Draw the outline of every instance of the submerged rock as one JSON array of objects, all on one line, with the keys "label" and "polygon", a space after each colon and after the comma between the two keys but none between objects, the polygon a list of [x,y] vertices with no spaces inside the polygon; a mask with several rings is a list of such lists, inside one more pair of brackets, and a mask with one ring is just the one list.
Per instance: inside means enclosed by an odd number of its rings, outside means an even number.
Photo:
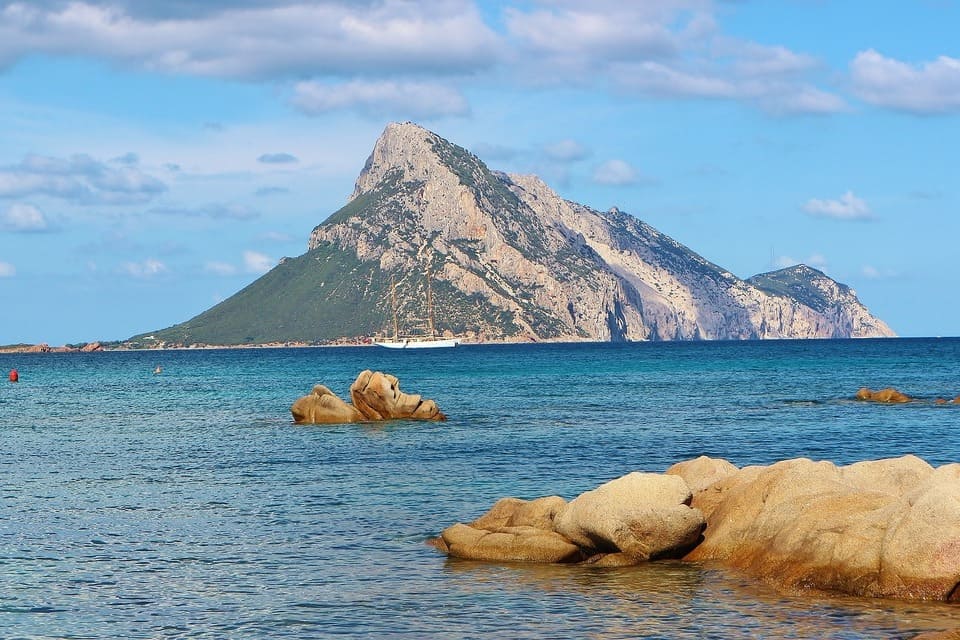
[{"label": "submerged rock", "polygon": [[894,404],[911,402],[912,398],[893,388],[887,388],[876,391],[863,387],[857,391],[855,398],[858,400],[863,401]]},{"label": "submerged rock", "polygon": [[311,393],[296,400],[290,408],[296,424],[334,424],[393,419],[443,420],[447,418],[433,400],[424,400],[419,394],[407,394],[400,391],[398,379],[392,375],[366,370],[360,373],[350,389],[353,405],[345,402],[323,385],[315,385]]}]

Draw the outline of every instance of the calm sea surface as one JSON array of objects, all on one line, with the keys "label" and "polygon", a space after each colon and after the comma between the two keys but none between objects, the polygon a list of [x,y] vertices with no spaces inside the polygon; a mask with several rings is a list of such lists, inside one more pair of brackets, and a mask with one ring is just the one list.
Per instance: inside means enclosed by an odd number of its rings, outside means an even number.
[{"label": "calm sea surface", "polygon": [[[477,518],[500,497],[574,496],[633,470],[662,471],[674,462],[707,453],[745,466],[801,456],[844,463],[914,453],[936,465],[960,460],[960,407],[864,405],[849,400],[860,386],[892,386],[925,399],[960,395],[960,339],[849,341],[478,346],[436,351],[394,352],[375,347],[1,355],[0,364],[0,638],[290,638],[353,637],[456,638],[905,638],[919,631],[960,626],[960,608],[934,603],[783,596],[717,568],[669,562],[623,569],[485,564],[447,559],[423,543],[448,525]],[[397,374],[403,390],[434,398],[450,418],[446,423],[395,422],[381,425],[294,426],[289,404],[321,382],[346,399],[351,381],[365,368]],[[6,383],[6,373],[16,367],[20,383]]]}]

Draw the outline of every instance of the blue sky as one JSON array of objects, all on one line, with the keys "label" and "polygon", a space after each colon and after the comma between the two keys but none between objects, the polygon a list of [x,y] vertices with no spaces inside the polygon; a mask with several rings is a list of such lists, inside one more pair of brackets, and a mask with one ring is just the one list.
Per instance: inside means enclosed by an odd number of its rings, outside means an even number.
[{"label": "blue sky", "polygon": [[601,210],[618,205],[743,278],[800,261],[854,287],[868,307],[903,336],[960,335],[960,299],[955,295],[960,193],[960,1],[700,0],[482,2],[474,0],[315,2],[292,0],[103,0],[0,2],[0,341],[59,344],[124,338],[186,320],[239,290],[285,257],[304,253],[310,230],[345,202],[374,142],[387,122],[412,120],[473,151],[495,169],[538,174],[565,197]]}]

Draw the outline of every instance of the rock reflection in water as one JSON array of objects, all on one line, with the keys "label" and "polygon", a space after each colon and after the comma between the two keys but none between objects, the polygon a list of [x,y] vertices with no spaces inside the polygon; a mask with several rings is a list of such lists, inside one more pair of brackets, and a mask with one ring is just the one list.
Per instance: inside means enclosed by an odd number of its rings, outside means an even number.
[{"label": "rock reflection in water", "polygon": [[881,637],[907,639],[918,633],[960,625],[960,607],[943,603],[914,602],[821,596],[795,596],[779,594],[719,567],[674,561],[610,569],[586,566],[509,564],[496,565],[448,558],[444,569],[457,575],[457,581],[466,592],[464,615],[468,615],[471,608],[483,609],[483,603],[494,596],[501,605],[504,599],[518,599],[507,611],[528,610],[531,615],[504,621],[504,629],[514,637],[548,637],[571,636],[595,638],[796,638],[800,639]]}]

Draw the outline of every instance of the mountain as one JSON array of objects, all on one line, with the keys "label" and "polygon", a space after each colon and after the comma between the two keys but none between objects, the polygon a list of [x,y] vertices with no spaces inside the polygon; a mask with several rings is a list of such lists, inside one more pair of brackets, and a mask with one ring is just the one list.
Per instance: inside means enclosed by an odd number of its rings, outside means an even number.
[{"label": "mountain", "polygon": [[482,340],[592,340],[596,341],[848,337],[893,336],[893,332],[862,305],[852,289],[803,264],[743,280],[634,217],[615,208],[602,212],[561,198],[537,177],[493,172],[472,153],[413,123],[388,124],[357,180],[349,202],[312,231],[305,255],[287,259],[237,294],[187,322],[156,332],[145,342],[222,344],[331,341],[338,338],[393,333],[394,297],[401,332],[423,326],[429,285],[439,331]]}]

